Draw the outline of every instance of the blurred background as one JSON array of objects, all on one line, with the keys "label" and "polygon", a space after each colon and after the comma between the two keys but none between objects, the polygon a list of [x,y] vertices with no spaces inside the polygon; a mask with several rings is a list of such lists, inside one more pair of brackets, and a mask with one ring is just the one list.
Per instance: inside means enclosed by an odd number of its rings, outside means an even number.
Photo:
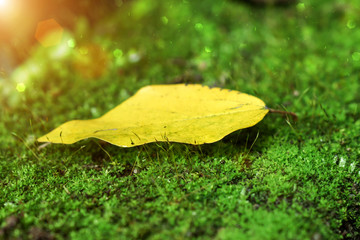
[{"label": "blurred background", "polygon": [[[59,27],[65,31],[65,35],[71,33],[75,33],[81,21],[85,22],[87,30],[94,26],[94,23],[110,12],[116,11],[123,3],[122,1],[108,1],[100,4],[95,1],[89,0],[82,0],[74,2],[67,0],[56,0],[52,1],[38,0],[31,0],[27,1],[19,0],[0,0],[0,11],[1,61],[1,69],[3,74],[8,75],[14,70],[14,68],[31,56],[32,52],[38,44],[42,44],[40,40],[45,41],[46,35],[50,35],[57,30],[55,26],[49,26],[41,28],[41,22],[52,20],[58,23]],[[57,39],[47,45],[43,45],[43,47],[48,47],[60,44],[63,36],[59,35]],[[40,38],[37,38],[37,31],[42,31]]]},{"label": "blurred background", "polygon": [[[46,1],[42,0],[0,0],[0,85],[4,95],[11,98],[13,87],[19,92],[24,92],[26,88],[32,85],[34,78],[39,79],[46,76],[56,78],[62,74],[66,74],[75,69],[86,78],[93,78],[100,77],[105,70],[108,52],[105,51],[106,41],[112,36],[104,36],[102,43],[95,43],[94,36],[106,35],[106,26],[100,29],[97,23],[100,19],[104,19],[110,14],[119,11],[124,1],[107,1],[100,4],[96,1],[88,0],[73,1],[63,0]],[[91,64],[98,67],[85,70]],[[3,99],[7,104],[11,104],[11,99]],[[116,30],[116,26],[112,27],[112,35]],[[52,70],[57,72],[49,75]]]}]

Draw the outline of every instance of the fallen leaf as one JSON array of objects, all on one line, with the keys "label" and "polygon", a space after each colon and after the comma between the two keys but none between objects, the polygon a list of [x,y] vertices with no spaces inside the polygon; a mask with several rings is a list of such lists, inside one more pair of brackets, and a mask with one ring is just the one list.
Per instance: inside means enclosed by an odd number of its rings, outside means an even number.
[{"label": "fallen leaf", "polygon": [[218,88],[211,88],[197,84],[188,85],[180,84],[173,85],[154,85],[141,88],[137,93],[101,117],[93,120],[73,120],[65,123],[49,133],[39,138],[38,142],[47,142],[69,144],[88,138],[97,138],[122,147],[131,147],[153,142],[162,141],[196,144],[212,143],[237,130],[253,126],[264,118],[269,111],[262,100],[250,95],[237,91]]}]

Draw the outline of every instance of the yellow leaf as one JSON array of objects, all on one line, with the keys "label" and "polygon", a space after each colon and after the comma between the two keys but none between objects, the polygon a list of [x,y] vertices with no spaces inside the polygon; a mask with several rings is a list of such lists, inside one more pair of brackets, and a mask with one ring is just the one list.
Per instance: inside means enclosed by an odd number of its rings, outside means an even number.
[{"label": "yellow leaf", "polygon": [[209,87],[195,84],[191,85],[178,84],[174,85],[160,85],[148,86],[141,89],[133,96],[101,117],[93,120],[73,120],[63,124],[46,135],[39,138],[38,142],[47,142],[69,144],[91,137],[97,138],[122,147],[130,147],[158,141],[164,141],[197,144],[211,143],[221,139],[228,134],[237,130],[253,126],[264,118],[269,111],[262,100],[250,95],[236,91]]}]

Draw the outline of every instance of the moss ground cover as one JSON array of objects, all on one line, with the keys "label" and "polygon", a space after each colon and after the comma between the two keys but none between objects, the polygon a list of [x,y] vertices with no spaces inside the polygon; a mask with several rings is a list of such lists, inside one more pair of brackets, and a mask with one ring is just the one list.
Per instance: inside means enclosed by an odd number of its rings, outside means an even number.
[{"label": "moss ground cover", "polygon": [[[137,239],[141,238],[160,239],[360,239],[360,120],[359,116],[360,24],[359,1],[303,1],[287,6],[252,6],[239,1],[160,1],[138,0],[123,3],[91,25],[85,18],[79,20],[71,31],[65,31],[63,43],[51,48],[34,48],[29,57],[10,76],[1,78],[0,169],[0,238],[9,239]],[[40,148],[35,139],[69,119],[82,119],[98,117],[129,97],[142,86],[178,82],[200,83],[239,90],[260,97],[272,108],[285,109],[298,113],[299,121],[270,114],[260,123],[254,127],[233,133],[217,143],[199,146],[165,143],[155,143],[133,148],[120,148],[95,140],[90,139],[71,145],[52,145]],[[18,79],[25,79],[22,85],[17,84]]]}]

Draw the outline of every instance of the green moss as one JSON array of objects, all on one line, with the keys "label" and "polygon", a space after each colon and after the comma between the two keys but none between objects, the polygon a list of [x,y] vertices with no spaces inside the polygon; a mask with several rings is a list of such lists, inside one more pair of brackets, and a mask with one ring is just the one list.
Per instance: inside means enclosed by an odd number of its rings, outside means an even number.
[{"label": "green moss", "polygon": [[[37,49],[17,70],[16,76],[28,76],[25,92],[18,92],[12,82],[17,79],[8,79],[0,84],[0,90],[5,93],[1,98],[0,147],[0,238],[33,238],[39,235],[64,239],[140,239],[175,239],[190,238],[215,239],[359,239],[360,165],[359,135],[360,129],[359,112],[360,102],[358,74],[360,66],[357,59],[360,21],[357,11],[360,7],[357,1],[304,1],[284,7],[251,6],[239,1],[161,1],[149,7],[149,1],[140,0],[126,3],[91,27],[83,18],[64,41],[65,47],[71,45],[69,53],[54,61],[50,61],[54,49]],[[235,132],[217,143],[200,146],[162,143],[127,149],[120,148],[95,140],[87,140],[71,145],[51,145],[39,150],[34,139],[70,119],[95,118],[116,106],[144,85],[177,82],[194,82],[240,90],[260,97],[272,108],[285,108],[298,114],[299,122],[270,114],[255,127]],[[79,48],[104,55],[107,62],[99,65],[98,59],[90,60],[80,69],[75,63]],[[81,72],[93,68],[105,68],[101,71]]]}]

